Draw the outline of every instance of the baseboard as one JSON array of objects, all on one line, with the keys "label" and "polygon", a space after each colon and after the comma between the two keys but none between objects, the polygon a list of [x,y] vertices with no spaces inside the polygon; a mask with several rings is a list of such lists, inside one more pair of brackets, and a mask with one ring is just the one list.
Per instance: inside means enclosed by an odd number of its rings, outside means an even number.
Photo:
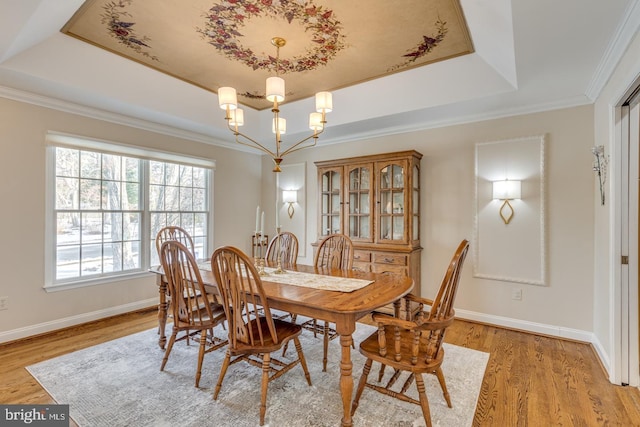
[{"label": "baseboard", "polygon": [[539,323],[510,318],[469,311],[460,309],[456,309],[456,318],[494,325],[512,329],[524,331],[543,335],[589,343],[593,344],[595,340],[595,336],[592,332]]},{"label": "baseboard", "polygon": [[612,378],[611,361],[607,353],[599,340],[595,334],[593,336],[592,345],[606,374],[611,382],[613,383],[614,378]]},{"label": "baseboard", "polygon": [[157,297],[149,299],[126,304],[105,309],[64,318],[7,331],[0,332],[0,343],[8,342],[57,330],[108,317],[142,309],[152,306],[157,305],[158,301]]}]

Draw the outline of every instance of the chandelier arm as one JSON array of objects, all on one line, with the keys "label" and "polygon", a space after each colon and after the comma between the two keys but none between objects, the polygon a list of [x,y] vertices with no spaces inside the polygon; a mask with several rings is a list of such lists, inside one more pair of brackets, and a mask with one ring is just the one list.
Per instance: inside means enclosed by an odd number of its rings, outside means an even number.
[{"label": "chandelier arm", "polygon": [[[236,143],[247,146],[252,148],[256,148],[274,158],[278,155],[267,148],[255,140],[239,131],[235,130],[229,126],[230,130],[232,130],[235,136]],[[240,136],[251,142],[253,144],[250,144],[239,139]]]},{"label": "chandelier arm", "polygon": [[[275,153],[257,141],[249,137],[241,132],[235,132],[236,137],[236,141],[238,144],[245,145],[252,148],[256,148],[266,154],[267,154],[273,158],[277,157]],[[246,142],[242,141],[238,138],[240,136],[252,142],[250,144]]]},{"label": "chandelier arm", "polygon": [[[312,147],[316,145],[318,136],[324,132],[324,126],[321,131],[315,132],[311,135],[303,139],[292,146],[279,155],[283,157],[289,154],[303,149]],[[300,147],[301,144],[312,138],[314,138],[313,144],[308,145]]]}]

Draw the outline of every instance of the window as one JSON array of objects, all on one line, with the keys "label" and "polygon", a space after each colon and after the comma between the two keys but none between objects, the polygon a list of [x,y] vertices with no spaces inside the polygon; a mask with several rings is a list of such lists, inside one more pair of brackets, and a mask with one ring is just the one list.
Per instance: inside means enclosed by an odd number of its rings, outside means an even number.
[{"label": "window", "polygon": [[155,246],[155,237],[160,229],[168,225],[178,225],[185,229],[193,238],[197,260],[207,256],[207,223],[208,219],[207,200],[206,170],[202,168],[155,161],[150,161],[150,180],[149,191],[151,226],[151,265],[160,264]]},{"label": "window", "polygon": [[177,225],[187,230],[194,239],[197,258],[205,258],[210,244],[210,209],[211,167],[193,163],[193,159],[123,147],[88,141],[77,146],[59,143],[61,138],[49,138],[53,143],[49,148],[49,175],[53,183],[50,187],[51,227],[47,227],[48,237],[52,250],[47,252],[48,260],[46,287],[76,287],[145,271],[151,266],[160,264],[155,246],[155,236],[160,229],[168,225]]}]

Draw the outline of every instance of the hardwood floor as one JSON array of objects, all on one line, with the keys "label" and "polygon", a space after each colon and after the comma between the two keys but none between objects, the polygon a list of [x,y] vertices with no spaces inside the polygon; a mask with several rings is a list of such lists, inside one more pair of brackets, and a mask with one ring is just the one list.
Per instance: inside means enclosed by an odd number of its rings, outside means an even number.
[{"label": "hardwood floor", "polygon": [[[634,387],[615,386],[609,382],[590,345],[529,334],[460,320],[456,320],[447,333],[446,342],[491,353],[479,398],[473,426],[640,426],[640,390]],[[157,318],[155,308],[144,311],[131,313],[0,346],[0,403],[9,404],[54,403],[48,395],[24,368],[29,365],[70,352],[157,326]]]}]

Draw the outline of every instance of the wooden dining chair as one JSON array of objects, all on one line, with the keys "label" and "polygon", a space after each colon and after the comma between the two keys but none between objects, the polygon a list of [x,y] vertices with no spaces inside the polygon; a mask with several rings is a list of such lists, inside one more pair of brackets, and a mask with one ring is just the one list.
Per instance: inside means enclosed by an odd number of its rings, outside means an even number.
[{"label": "wooden dining chair", "polygon": [[[195,258],[196,257],[194,241],[189,233],[184,228],[177,226],[165,226],[156,234],[155,244],[159,259],[160,257],[160,250],[163,243],[167,241],[177,241],[183,244]],[[167,313],[172,313],[171,304],[172,306],[172,300],[170,291],[167,287],[166,298],[169,308]],[[216,295],[208,295],[209,300],[214,304],[218,303]],[[186,330],[186,343],[189,344],[189,337],[192,333]]]},{"label": "wooden dining chair", "polygon": [[[228,345],[216,387],[212,398],[217,401],[227,369],[230,365],[243,361],[262,368],[261,385],[260,426],[264,424],[266,411],[267,389],[270,382],[278,378],[300,363],[309,386],[311,386],[311,380],[299,339],[302,329],[300,325],[272,317],[267,297],[264,291],[261,278],[252,260],[244,253],[235,247],[225,246],[215,250],[211,259],[211,265],[228,321]],[[289,362],[272,357],[271,353],[280,350],[291,339],[294,343],[297,353],[297,358]]]},{"label": "wooden dining chair", "polygon": [[[427,426],[432,426],[429,406],[422,374],[432,374],[436,375],[448,406],[452,407],[444,376],[441,367],[445,354],[442,344],[447,327],[453,323],[455,312],[453,306],[457,291],[461,271],[469,246],[468,240],[462,240],[452,258],[435,299],[431,300],[414,296],[410,294],[402,299],[402,316],[399,318],[376,312],[372,317],[379,329],[360,344],[359,350],[367,359],[353,400],[351,414],[355,413],[365,387],[398,399],[419,405],[422,409],[424,419]],[[367,382],[373,361],[381,363],[377,383]],[[402,371],[409,372],[408,376],[400,390],[392,389]],[[385,385],[380,385],[387,365],[394,369],[394,373]],[[419,399],[417,400],[406,394],[409,387],[415,379]]]},{"label": "wooden dining chair", "polygon": [[[175,298],[171,305],[173,318],[173,325],[172,332],[159,370],[163,371],[175,342],[189,337],[194,332],[200,332],[198,361],[195,381],[195,387],[199,385],[204,354],[220,348],[226,344],[226,340],[215,337],[213,333],[215,326],[222,323],[226,318],[223,306],[219,304],[213,304],[208,298],[200,272],[194,256],[186,246],[178,241],[168,240],[161,245],[160,252],[160,258],[165,277],[172,295],[182,295],[182,298]],[[184,331],[184,335],[178,338],[178,333]]]},{"label": "wooden dining chair", "polygon": [[[280,266],[284,269],[295,267],[297,265],[298,249],[298,240],[294,233],[283,231],[272,239],[268,245],[266,252],[266,260],[272,265],[277,265],[278,261],[280,262]],[[292,322],[295,322],[297,316],[293,313],[288,313],[274,317],[282,318],[291,317]],[[283,347],[283,357],[288,349],[288,344]]]},{"label": "wooden dining chair", "polygon": [[195,257],[195,248],[193,240],[189,233],[184,229],[178,226],[165,226],[157,233],[155,241],[156,249],[159,256],[160,250],[163,243],[169,240],[178,241],[184,245]]},{"label": "wooden dining chair", "polygon": [[297,264],[298,250],[298,240],[294,233],[283,231],[272,239],[269,244],[266,253],[266,260],[272,263],[276,263],[279,259],[283,268],[294,266]]},{"label": "wooden dining chair", "polygon": [[[324,239],[319,245],[314,258],[314,265],[316,268],[349,270],[353,269],[354,255],[354,249],[352,241],[347,235],[341,234],[331,234]],[[337,337],[337,331],[331,327],[329,322],[325,321],[323,327],[318,327],[317,319],[313,319],[304,323],[303,326],[314,331],[314,338],[319,332],[323,337],[323,372],[326,372],[328,357],[328,347],[329,341]]]}]

